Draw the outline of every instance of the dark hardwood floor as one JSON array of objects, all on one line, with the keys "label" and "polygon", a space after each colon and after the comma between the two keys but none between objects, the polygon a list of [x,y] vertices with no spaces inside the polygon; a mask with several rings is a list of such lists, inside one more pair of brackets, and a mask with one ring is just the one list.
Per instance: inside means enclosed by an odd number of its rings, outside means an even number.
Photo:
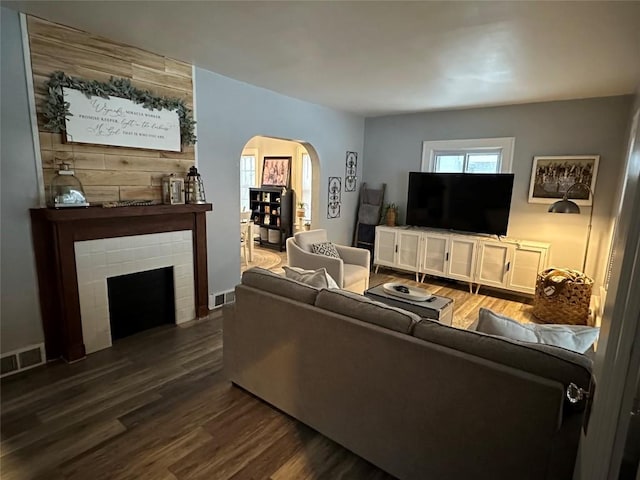
[{"label": "dark hardwood floor", "polygon": [[207,319],[193,322],[185,327],[161,327],[118,341],[112,348],[91,355],[85,360],[73,364],[57,363],[3,379],[1,396],[1,448],[0,471],[2,480],[123,479],[139,480],[200,479],[391,479],[388,475],[335,443],[231,384],[225,377],[222,368],[222,319],[218,312]]}]

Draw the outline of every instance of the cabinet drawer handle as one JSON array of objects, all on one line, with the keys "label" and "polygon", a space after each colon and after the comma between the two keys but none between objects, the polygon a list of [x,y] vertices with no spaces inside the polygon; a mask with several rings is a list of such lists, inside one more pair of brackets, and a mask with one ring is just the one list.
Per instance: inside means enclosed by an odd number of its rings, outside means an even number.
[{"label": "cabinet drawer handle", "polygon": [[510,262],[508,262],[506,268],[507,273],[510,269]]},{"label": "cabinet drawer handle", "polygon": [[395,245],[395,251],[397,254],[398,250],[398,245]]},{"label": "cabinet drawer handle", "polygon": [[449,252],[446,253],[446,257],[445,261],[449,261]]}]

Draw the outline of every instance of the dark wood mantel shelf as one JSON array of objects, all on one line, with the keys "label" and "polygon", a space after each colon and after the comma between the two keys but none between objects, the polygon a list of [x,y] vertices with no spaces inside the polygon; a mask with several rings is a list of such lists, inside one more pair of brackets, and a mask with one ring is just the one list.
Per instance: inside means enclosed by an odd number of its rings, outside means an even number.
[{"label": "dark wood mantel shelf", "polygon": [[86,208],[69,208],[63,209],[43,208],[31,209],[38,212],[50,221],[60,222],[96,219],[135,217],[157,215],[166,215],[200,213],[212,210],[212,204],[184,204],[180,205],[161,205],[137,206],[110,208],[105,208],[98,206],[94,206]]},{"label": "dark wood mantel shelf", "polygon": [[75,361],[85,356],[77,279],[74,242],[79,241],[186,230],[193,231],[195,314],[200,318],[208,313],[207,245],[206,238],[206,212],[212,210],[212,204],[190,205],[161,205],[108,208],[97,207],[64,209],[36,208],[30,210],[33,240],[38,276],[40,302],[45,336],[45,346],[48,359],[63,358],[68,361]]}]

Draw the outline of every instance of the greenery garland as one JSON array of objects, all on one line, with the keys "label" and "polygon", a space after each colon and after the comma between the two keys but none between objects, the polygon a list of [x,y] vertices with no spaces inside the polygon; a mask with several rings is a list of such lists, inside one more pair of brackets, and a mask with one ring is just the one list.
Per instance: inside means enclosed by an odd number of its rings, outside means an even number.
[{"label": "greenery garland", "polygon": [[176,110],[179,116],[181,140],[182,145],[192,145],[196,143],[196,137],[194,131],[193,113],[186,105],[182,99],[157,96],[147,90],[143,90],[133,87],[129,79],[111,77],[108,83],[92,80],[85,80],[69,76],[60,71],[55,71],[46,84],[48,88],[48,98],[44,110],[44,115],[48,121],[44,126],[47,130],[58,133],[65,130],[65,120],[72,115],[69,110],[70,104],[64,101],[63,92],[63,87],[76,89],[84,93],[87,97],[96,96],[103,98],[114,96],[128,99],[150,110],[160,109]]}]

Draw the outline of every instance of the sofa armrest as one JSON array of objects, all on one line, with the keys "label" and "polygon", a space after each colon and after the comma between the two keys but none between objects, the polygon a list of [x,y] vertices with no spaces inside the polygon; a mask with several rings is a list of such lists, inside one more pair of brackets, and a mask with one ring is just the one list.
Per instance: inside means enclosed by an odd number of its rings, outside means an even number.
[{"label": "sofa armrest", "polygon": [[292,267],[296,267],[308,270],[316,270],[322,268],[326,268],[327,272],[336,282],[341,289],[343,287],[344,277],[344,261],[340,258],[334,258],[323,255],[308,252],[300,248],[295,242],[295,238],[288,238],[286,244],[288,265]]},{"label": "sofa armrest", "polygon": [[339,245],[335,245],[338,252],[340,256],[345,263],[357,265],[370,269],[370,251],[366,249],[347,246]]}]

